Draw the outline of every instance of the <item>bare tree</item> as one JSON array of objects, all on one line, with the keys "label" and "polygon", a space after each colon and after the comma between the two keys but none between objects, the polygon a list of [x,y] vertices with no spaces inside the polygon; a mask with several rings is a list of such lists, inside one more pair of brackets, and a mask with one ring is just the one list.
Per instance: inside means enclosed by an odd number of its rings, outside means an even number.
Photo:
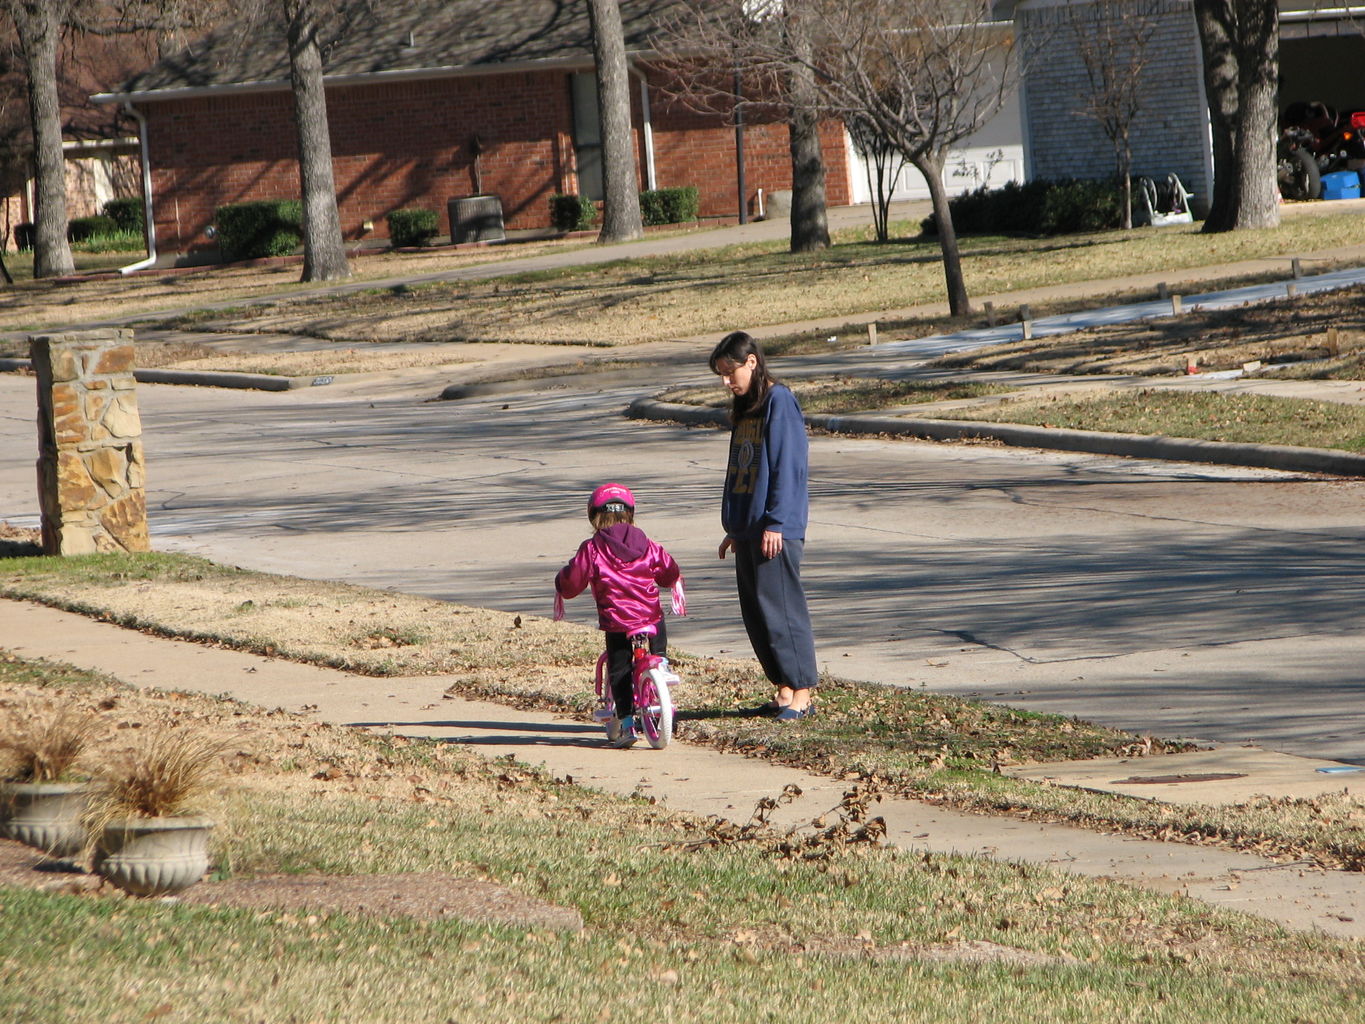
[{"label": "bare tree", "polygon": [[874,234],[879,242],[889,241],[890,205],[895,186],[904,167],[905,160],[869,120],[861,114],[853,114],[845,121],[857,150],[863,155],[869,188],[873,201]]},{"label": "bare tree", "polygon": [[640,237],[643,233],[631,129],[629,79],[623,32],[618,0],[588,0],[596,70],[599,121],[603,156],[604,216],[598,243],[625,241]]},{"label": "bare tree", "polygon": [[13,23],[26,73],[29,113],[32,127],[35,192],[34,278],[43,278],[63,275],[74,272],[74,261],[67,237],[68,225],[60,101],[57,83],[57,56],[64,22],[71,12],[74,0],[4,0],[4,9]]},{"label": "bare tree", "polygon": [[1278,38],[1279,11],[1275,0],[1193,0],[1200,38],[1213,141],[1214,185],[1211,207],[1202,230],[1212,232],[1277,226],[1280,220],[1275,151],[1277,124]]},{"label": "bare tree", "polygon": [[674,73],[674,97],[699,111],[709,113],[734,113],[737,123],[770,116],[779,109],[787,124],[792,171],[791,252],[812,251],[829,246],[826,212],[825,175],[818,129],[822,115],[814,41],[802,12],[805,0],[680,0],[677,15],[661,27],[657,48]]},{"label": "bare tree", "polygon": [[800,0],[819,45],[815,62],[824,108],[847,119],[861,116],[923,175],[928,185],[937,226],[949,305],[953,316],[971,313],[943,175],[948,150],[980,128],[1000,110],[1013,79],[1013,35],[992,22],[990,0],[961,0],[949,4],[931,0],[899,0],[894,5],[877,0]]},{"label": "bare tree", "polygon": [[1132,229],[1132,129],[1142,111],[1142,97],[1151,57],[1149,46],[1162,18],[1170,16],[1169,4],[1163,0],[1126,0],[1122,3],[1098,3],[1093,0],[1067,0],[1065,11],[1066,45],[1077,53],[1084,68],[1088,89],[1078,113],[1097,122],[1113,146],[1116,180],[1122,193],[1122,227]]}]

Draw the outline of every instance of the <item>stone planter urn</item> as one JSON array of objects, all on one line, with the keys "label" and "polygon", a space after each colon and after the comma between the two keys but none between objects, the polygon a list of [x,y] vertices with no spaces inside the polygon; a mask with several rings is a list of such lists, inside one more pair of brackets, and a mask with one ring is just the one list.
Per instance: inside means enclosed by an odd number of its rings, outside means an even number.
[{"label": "stone planter urn", "polygon": [[54,857],[69,857],[79,852],[85,844],[86,832],[81,819],[86,806],[89,786],[85,783],[35,782],[31,783],[0,783],[0,836],[32,846]]},{"label": "stone planter urn", "polygon": [[120,889],[137,896],[159,896],[180,892],[201,879],[209,867],[207,843],[214,822],[205,817],[132,818],[117,820],[105,826],[98,840],[92,866],[94,872]]}]

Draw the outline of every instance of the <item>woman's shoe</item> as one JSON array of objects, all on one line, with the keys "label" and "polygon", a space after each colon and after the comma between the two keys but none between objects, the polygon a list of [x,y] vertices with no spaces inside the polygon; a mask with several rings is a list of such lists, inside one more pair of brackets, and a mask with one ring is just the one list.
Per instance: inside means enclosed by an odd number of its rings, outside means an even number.
[{"label": "woman's shoe", "polygon": [[790,722],[813,716],[815,713],[815,705],[811,704],[806,707],[799,710],[788,707],[783,708],[776,716],[776,721],[781,722]]},{"label": "woman's shoe", "polygon": [[756,714],[764,716],[774,716],[786,709],[787,705],[780,704],[775,700],[773,700],[749,709]]}]

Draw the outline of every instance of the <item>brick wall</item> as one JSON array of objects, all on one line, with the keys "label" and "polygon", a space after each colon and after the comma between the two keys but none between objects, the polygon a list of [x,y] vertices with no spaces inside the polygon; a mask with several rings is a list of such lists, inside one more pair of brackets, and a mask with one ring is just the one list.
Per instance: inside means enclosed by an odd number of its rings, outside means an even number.
[{"label": "brick wall", "polygon": [[[1116,166],[1113,146],[1098,121],[1082,112],[1090,88],[1064,7],[1020,5],[1017,22],[1024,63],[1024,108],[1029,178],[1113,178]],[[1170,172],[1177,173],[1187,189],[1195,194],[1195,209],[1205,208],[1212,190],[1207,111],[1202,85],[1202,66],[1196,25],[1189,0],[1168,0],[1146,51],[1148,63],[1143,73],[1140,111],[1133,125],[1132,146],[1133,174],[1162,179]],[[1106,5],[1111,11],[1124,5],[1120,2]]]},{"label": "brick wall", "polygon": [[[500,195],[509,229],[547,227],[551,193],[576,190],[569,78],[563,71],[449,78],[328,89],[328,108],[336,185],[343,232],[348,239],[362,238],[364,221],[374,221],[374,236],[386,236],[385,214],[400,207],[421,206],[439,211],[444,231],[447,200],[476,190],[470,138],[477,133],[483,146],[479,163],[483,190]],[[299,189],[291,94],[281,91],[143,103],[147,117],[158,247],[163,253],[212,247],[206,232],[218,205],[261,199],[297,198]],[[650,89],[657,184],[697,186],[701,192],[701,216],[733,216],[736,211],[734,129],[722,116],[700,117],[662,99]],[[750,203],[755,190],[791,187],[786,127],[770,121],[746,129],[746,169]],[[831,205],[850,202],[842,127],[830,122],[823,131],[828,170],[827,193]],[[634,97],[637,134],[642,121],[637,86]],[[644,182],[643,158],[637,172]]]},{"label": "brick wall", "polygon": [[[689,109],[683,102],[669,98],[657,74],[652,79],[651,101],[658,183],[661,187],[695,185],[700,191],[702,216],[735,216],[738,209],[736,142],[731,112],[701,114]],[[744,114],[745,202],[749,215],[757,214],[756,191],[761,188],[765,194],[792,187],[789,135],[779,109],[749,111]],[[826,199],[828,205],[847,205],[853,201],[844,130],[838,121],[827,121],[821,124],[821,139],[826,171]]]}]

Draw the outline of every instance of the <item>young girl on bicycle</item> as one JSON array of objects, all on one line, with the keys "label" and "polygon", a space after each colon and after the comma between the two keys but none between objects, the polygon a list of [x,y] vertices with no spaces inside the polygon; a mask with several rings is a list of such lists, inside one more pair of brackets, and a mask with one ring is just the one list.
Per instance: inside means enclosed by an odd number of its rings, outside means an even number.
[{"label": "young girl on bicycle", "polygon": [[617,716],[614,745],[627,748],[637,739],[633,709],[631,636],[647,634],[650,653],[666,657],[666,635],[659,595],[661,587],[672,588],[672,613],[685,615],[685,597],[680,569],[670,554],[634,525],[635,497],[624,485],[610,483],[597,487],[588,501],[588,517],[596,532],[581,544],[572,560],[555,577],[556,597],[554,619],[563,619],[565,598],[574,598],[590,586],[598,609],[599,628],[604,631],[608,673]]}]

